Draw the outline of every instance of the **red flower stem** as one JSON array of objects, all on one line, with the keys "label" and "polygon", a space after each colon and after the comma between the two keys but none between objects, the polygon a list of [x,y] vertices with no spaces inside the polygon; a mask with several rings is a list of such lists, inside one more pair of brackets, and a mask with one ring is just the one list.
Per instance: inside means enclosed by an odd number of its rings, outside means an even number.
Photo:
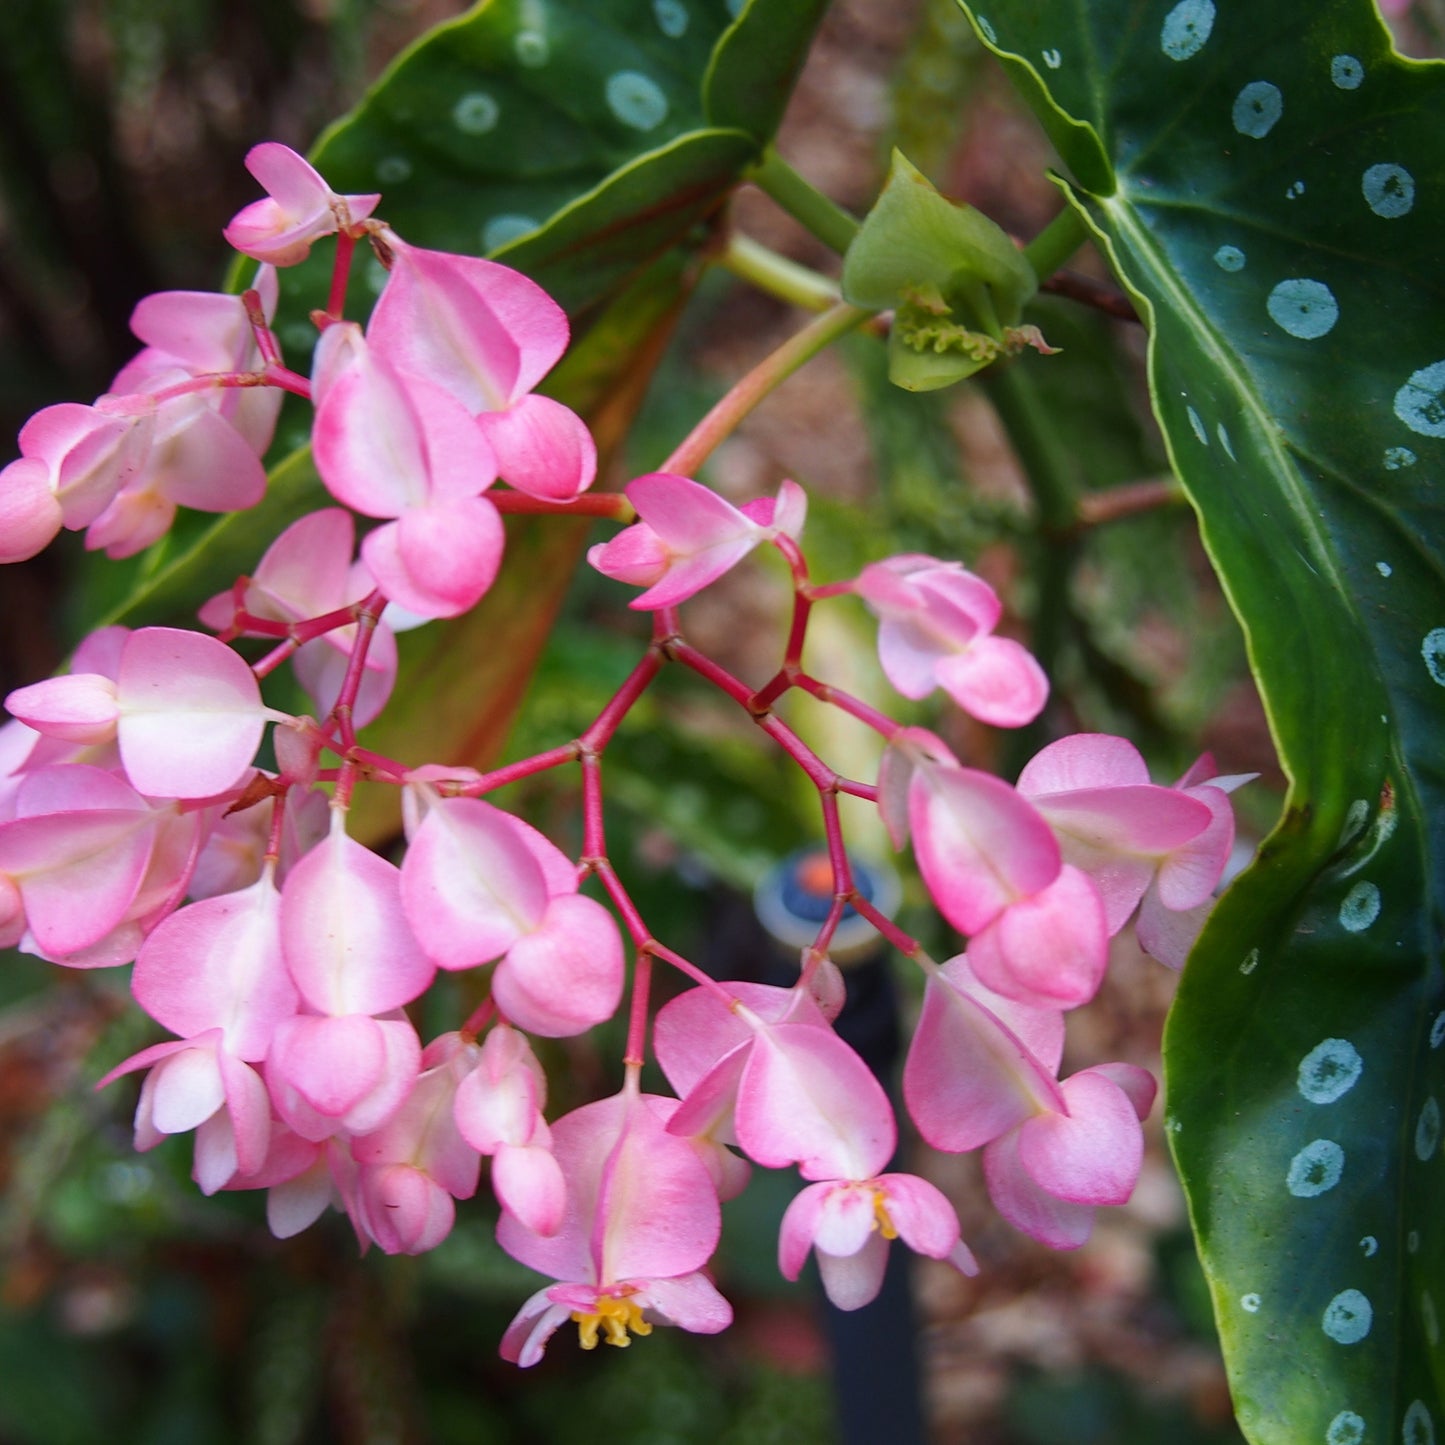
[{"label": "red flower stem", "polygon": [[794,684],[819,700],[837,707],[866,724],[889,741],[903,728],[900,723],[838,688],[803,673],[795,677]]},{"label": "red flower stem", "polygon": [[916,958],[921,951],[921,944],[904,932],[859,894],[854,894],[850,901],[857,912],[863,917],[885,938],[896,948],[906,956]]},{"label": "red flower stem", "polygon": [[875,313],[841,302],[815,318],[740,379],[704,417],[660,467],[659,471],[691,477],[713,451],[767,395],[816,354],[840,337],[870,319]]},{"label": "red flower stem", "polygon": [[[480,778],[463,784],[455,789],[455,796],[476,797],[537,773],[577,760],[579,755],[577,743],[570,743],[484,773]],[[448,792],[447,785],[443,784],[439,788],[445,796]]]},{"label": "red flower stem", "polygon": [[344,229],[337,232],[337,244],[328,298],[327,315],[337,320],[342,320],[352,261],[356,245],[356,237]]},{"label": "red flower stem", "polygon": [[273,811],[267,847],[264,860],[274,865],[279,859],[282,843],[285,809],[289,788],[281,788],[273,795]]},{"label": "red flower stem", "polygon": [[782,721],[770,713],[759,715],[751,706],[754,695],[741,681],[679,637],[675,637],[667,643],[669,655],[712,683],[746,709],[760,728],[775,740],[786,754],[795,761],[820,790],[832,790],[838,781],[837,775]]},{"label": "red flower stem", "polygon": [[877,786],[840,777],[836,780],[835,787],[838,792],[861,798],[869,802],[877,803],[878,793]]},{"label": "red flower stem", "polygon": [[357,763],[366,769],[370,780],[401,784],[404,776],[408,770],[403,763],[359,746],[353,746],[350,751],[352,756]]},{"label": "red flower stem", "polygon": [[267,366],[265,373],[265,384],[272,385],[296,395],[308,401],[312,399],[311,385],[307,378],[282,366]]},{"label": "red flower stem", "polygon": [[646,948],[651,949],[654,943],[647,925],[606,857],[602,856],[586,860],[591,872],[599,879],[611,900],[623,917],[624,922],[634,946],[640,950]]},{"label": "red flower stem", "polygon": [[351,753],[356,744],[352,712],[359,690],[371,641],[386,600],[380,589],[372,592],[359,608],[356,619],[357,629],[344,678],[329,720],[336,724],[345,753],[343,759],[342,774],[338,781],[335,802],[342,807],[347,807],[355,784],[356,764]]},{"label": "red flower stem", "polygon": [[606,845],[601,783],[601,761],[597,753],[587,750],[581,758],[583,793],[583,848],[582,865],[590,869],[594,864],[606,861]]},{"label": "red flower stem", "polygon": [[814,601],[820,600],[852,593],[854,589],[854,581],[849,580],[825,584],[809,584],[807,591],[809,598]]},{"label": "red flower stem", "polygon": [[623,1064],[630,1067],[639,1067],[644,1063],[649,1014],[652,955],[645,949],[640,949],[636,957],[630,1003],[628,1031]]},{"label": "red flower stem", "polygon": [[260,295],[255,289],[249,289],[242,293],[241,300],[259,352],[266,367],[284,365],[279,345],[265,316]]},{"label": "red flower stem", "polygon": [[506,488],[490,490],[484,494],[502,514],[551,515],[601,517],[629,523],[636,518],[635,510],[625,496],[619,493],[585,494],[567,501],[555,501],[534,497],[519,491]]},{"label": "red flower stem", "polygon": [[806,950],[799,981],[806,983],[811,978],[822,958],[826,957],[833,936],[842,919],[847,903],[844,898],[835,897],[829,911],[812,945]]},{"label": "red flower stem", "polygon": [[820,801],[823,814],[825,835],[834,883],[834,898],[841,914],[841,906],[854,896],[855,887],[844,843],[836,793],[831,785],[825,789],[820,786]]},{"label": "red flower stem", "polygon": [[259,679],[266,677],[298,650],[298,644],[292,639],[288,638],[252,666],[252,672]]},{"label": "red flower stem", "polygon": [[464,1041],[475,1041],[476,1037],[485,1029],[497,1012],[495,1001],[490,996],[483,1000],[463,1024],[460,1033]]},{"label": "red flower stem", "polygon": [[[158,405],[179,397],[217,389],[242,389],[281,384],[269,368],[263,371],[212,373],[200,374],[172,384],[152,393],[136,393],[133,400],[129,397],[111,400],[101,409],[108,414],[121,415],[133,414],[142,405]],[[280,368],[279,373],[295,377],[295,373],[286,372],[285,368]]]},{"label": "red flower stem", "polygon": [[585,762],[589,754],[600,754],[614,735],[622,719],[658,674],[664,661],[664,654],[660,645],[654,642],[633,669],[616,693],[578,740],[577,746]]},{"label": "red flower stem", "polygon": [[730,1011],[735,1008],[738,1001],[722,984],[683,957],[652,939],[648,945],[648,952],[676,968],[693,982],[706,989],[724,1002]]}]

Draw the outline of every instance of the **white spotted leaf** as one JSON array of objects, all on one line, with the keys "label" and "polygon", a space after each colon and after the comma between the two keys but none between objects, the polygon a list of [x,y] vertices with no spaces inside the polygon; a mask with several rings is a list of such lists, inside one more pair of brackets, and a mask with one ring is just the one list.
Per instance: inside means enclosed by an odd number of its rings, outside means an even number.
[{"label": "white spotted leaf", "polygon": [[1445,219],[1445,65],[1402,61],[1368,0],[976,0],[971,17],[1047,128],[1070,174],[1066,189],[1149,324],[1152,399],[1176,470],[1197,508],[1205,542],[1241,623],[1290,787],[1281,822],[1219,907],[1187,967],[1165,1041],[1170,1134],[1216,1307],[1240,1423],[1254,1445],[1445,1440],[1440,1310],[1445,1307],[1445,1161],[1440,1146],[1445,1070],[1441,951],[1445,858],[1445,309],[1437,254]]}]

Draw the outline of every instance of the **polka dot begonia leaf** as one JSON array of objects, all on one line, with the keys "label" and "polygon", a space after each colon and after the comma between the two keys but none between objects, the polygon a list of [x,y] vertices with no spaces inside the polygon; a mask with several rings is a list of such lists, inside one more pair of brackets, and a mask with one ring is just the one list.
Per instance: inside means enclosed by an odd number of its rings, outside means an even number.
[{"label": "polka dot begonia leaf", "polygon": [[1445,1442],[1440,1307],[1445,1304],[1445,1159],[1441,1149],[1445,1064],[1445,986],[1440,965],[1445,858],[1445,290],[1437,258],[1445,211],[1445,65],[1401,60],[1369,0],[979,0],[966,8],[1052,136],[1074,182],[1071,195],[1149,323],[1151,395],[1176,470],[1199,510],[1204,538],[1241,623],[1291,788],[1280,824],[1219,908],[1187,967],[1165,1041],[1169,1131],[1211,1285],[1241,1426],[1254,1445]]}]

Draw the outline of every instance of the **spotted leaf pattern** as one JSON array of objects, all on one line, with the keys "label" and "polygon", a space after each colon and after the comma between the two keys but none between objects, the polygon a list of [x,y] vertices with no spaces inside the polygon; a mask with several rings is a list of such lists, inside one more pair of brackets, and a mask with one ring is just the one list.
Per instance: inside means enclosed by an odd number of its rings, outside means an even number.
[{"label": "spotted leaf pattern", "polygon": [[1149,323],[1151,392],[1174,466],[1198,509],[1205,541],[1242,625],[1290,786],[1283,815],[1251,868],[1224,899],[1188,965],[1166,1037],[1167,1123],[1213,1295],[1241,1426],[1256,1445],[1445,1440],[1440,1312],[1445,1306],[1440,1098],[1445,1097],[1445,1010],[1440,964],[1445,862],[1445,506],[1445,356],[1436,242],[1445,213],[1445,66],[1398,58],[1372,4],[1342,0],[982,0],[966,9],[1043,121],[1073,177],[1067,191]]}]

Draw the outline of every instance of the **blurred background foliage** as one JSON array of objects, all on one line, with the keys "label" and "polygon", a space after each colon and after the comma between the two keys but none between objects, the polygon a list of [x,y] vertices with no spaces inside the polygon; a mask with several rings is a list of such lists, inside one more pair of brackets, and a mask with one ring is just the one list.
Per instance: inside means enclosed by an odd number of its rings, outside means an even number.
[{"label": "blurred background foliage", "polygon": [[[273,1241],[256,1198],[201,1199],[189,1181],[189,1141],[136,1157],[128,1139],[133,1082],[95,1096],[93,1079],[151,1039],[119,976],[71,974],[13,954],[0,964],[0,1445],[81,1445],[104,1438],[167,1445],[583,1441],[605,1426],[626,1442],[819,1442],[836,1438],[823,1334],[809,1294],[776,1279],[772,1225],[789,1191],[766,1187],[732,1206],[719,1280],[738,1305],[738,1326],[715,1340],[659,1331],[623,1357],[586,1358],[559,1333],[544,1364],[524,1375],[496,1359],[500,1331],[536,1280],[495,1247],[486,1203],[464,1204],[454,1237],[423,1260],[358,1258],[348,1226],[334,1216],[293,1242]],[[0,7],[0,436],[44,404],[96,395],[135,347],[125,326],[133,303],[149,290],[215,286],[225,266],[219,228],[254,193],[241,158],[262,137],[305,148],[408,40],[462,7],[434,0],[9,0]],[[704,477],[730,497],[771,493],[789,475],[810,491],[809,561],[825,581],[902,550],[959,557],[993,581],[1057,680],[1045,731],[1009,741],[931,705],[904,706],[976,764],[1011,771],[1047,737],[1076,728],[1129,734],[1167,779],[1207,745],[1225,771],[1261,770],[1265,783],[1242,794],[1246,834],[1266,827],[1278,805],[1272,754],[1236,633],[1183,507],[1167,505],[1064,536],[1040,536],[1019,461],[981,383],[918,396],[890,387],[878,344],[859,337],[804,370],[717,452]],[[1052,1256],[991,1216],[973,1159],[920,1162],[954,1198],[984,1271],[976,1281],[930,1266],[917,1272],[926,1414],[943,1445],[1133,1445],[1238,1441],[1177,1186],[1156,1136],[1138,1193],[1077,1255]],[[838,0],[826,20],[782,130],[779,149],[818,186],[860,214],[871,203],[890,145],[1019,236],[1033,235],[1057,208],[1044,144],[947,0]],[[606,754],[612,854],[658,937],[736,973],[729,951],[756,949],[743,900],[768,867],[819,830],[812,791],[691,677],[664,674]],[[1141,330],[1064,299],[1043,297],[1031,317],[1062,354],[1028,370],[1032,412],[1081,493],[1164,479],[1163,451],[1143,399]],[[628,440],[623,476],[655,467],[707,405],[798,324],[795,313],[716,271],[702,278]],[[520,756],[576,736],[634,663],[646,633],[609,582],[578,576],[514,724],[508,755]],[[0,574],[0,692],[59,665],[77,631],[74,545]],[[775,665],[787,590],[764,558],[688,606],[689,636],[734,671],[761,682]],[[1104,993],[1071,1024],[1071,1048],[1154,1067],[1172,980],[1124,940]],[[877,673],[868,618],[848,599],[818,609],[809,658],[815,672],[899,712]],[[739,228],[808,265],[837,265],[761,195],[743,190],[730,208]],[[607,1087],[619,1051],[607,1034],[552,1045],[574,1096],[553,1098],[554,1114]],[[572,775],[532,778],[505,798],[565,845],[576,828]],[[839,768],[870,776],[866,740],[801,699],[788,719]],[[942,957],[954,950],[907,878],[903,919]],[[452,977],[426,1001],[428,1031],[454,1027],[466,1006]],[[887,847],[863,809],[849,819],[866,851]],[[1411,42],[1429,47],[1437,12],[1422,6]]]}]

